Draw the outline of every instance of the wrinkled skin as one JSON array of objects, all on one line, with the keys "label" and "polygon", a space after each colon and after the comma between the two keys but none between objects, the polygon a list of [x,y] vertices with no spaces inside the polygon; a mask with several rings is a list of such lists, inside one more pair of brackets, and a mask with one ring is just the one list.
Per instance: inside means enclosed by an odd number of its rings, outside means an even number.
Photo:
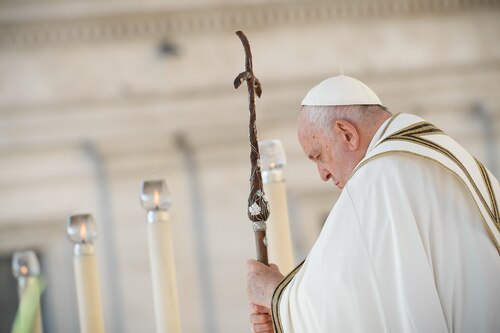
[{"label": "wrinkled skin", "polygon": [[320,178],[324,181],[332,180],[335,186],[342,189],[347,182],[354,168],[364,156],[368,145],[358,130],[355,125],[345,120],[336,120],[331,124],[330,133],[324,131],[319,131],[310,126],[305,115],[301,113],[298,120],[298,139],[307,157],[316,164]]},{"label": "wrinkled skin", "polygon": [[254,332],[273,332],[273,329],[271,315],[271,301],[273,292],[284,276],[280,272],[277,266],[271,263],[269,267],[255,260],[247,260],[247,292],[248,298],[251,304],[251,310],[250,321],[252,325],[251,327]]},{"label": "wrinkled skin", "polygon": [[251,312],[250,319],[252,332],[274,332],[271,314],[268,308],[267,308],[253,304],[251,304]]}]

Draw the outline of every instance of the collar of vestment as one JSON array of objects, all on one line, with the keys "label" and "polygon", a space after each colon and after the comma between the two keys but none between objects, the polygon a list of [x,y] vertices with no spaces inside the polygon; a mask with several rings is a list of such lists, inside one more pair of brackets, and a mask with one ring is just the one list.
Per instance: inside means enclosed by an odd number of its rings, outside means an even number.
[{"label": "collar of vestment", "polygon": [[400,153],[427,159],[437,163],[458,177],[466,187],[477,207],[489,236],[500,255],[500,217],[497,198],[500,194],[499,183],[491,173],[484,167],[482,163],[471,155],[460,145],[442,131],[433,125],[416,116],[408,114],[395,114],[380,127],[372,140],[365,156],[356,167],[351,175],[351,179],[357,171],[374,159],[389,154]]},{"label": "collar of vestment", "polygon": [[396,117],[394,116],[385,120],[374,135],[371,141],[367,150],[367,154],[376,146],[380,139],[385,133],[392,120]]}]

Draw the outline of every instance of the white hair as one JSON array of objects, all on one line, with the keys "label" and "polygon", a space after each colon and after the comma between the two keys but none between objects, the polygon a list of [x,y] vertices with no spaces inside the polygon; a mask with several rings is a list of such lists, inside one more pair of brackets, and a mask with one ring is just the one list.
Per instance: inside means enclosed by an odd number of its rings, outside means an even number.
[{"label": "white hair", "polygon": [[331,134],[331,124],[336,120],[341,119],[346,120],[356,125],[371,127],[375,124],[377,119],[385,113],[391,114],[386,107],[379,105],[347,105],[343,106],[302,106],[300,113],[304,113],[309,125],[313,127],[317,130],[324,130],[326,133]]}]

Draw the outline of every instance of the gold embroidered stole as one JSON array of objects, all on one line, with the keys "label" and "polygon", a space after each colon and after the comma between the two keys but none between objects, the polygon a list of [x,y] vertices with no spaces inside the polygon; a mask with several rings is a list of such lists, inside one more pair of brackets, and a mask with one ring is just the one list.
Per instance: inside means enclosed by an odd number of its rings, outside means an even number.
[{"label": "gold embroidered stole", "polygon": [[[376,145],[357,166],[350,177],[363,166],[379,156],[391,153],[403,153],[422,157],[434,161],[457,176],[467,188],[482,218],[485,229],[500,255],[500,216],[495,192],[498,192],[498,182],[489,172],[480,161],[473,157],[442,131],[433,125],[420,119],[416,116],[395,114],[384,130]],[[405,126],[400,129],[396,120],[399,115],[402,119]]]},{"label": "gold embroidered stole", "polygon": [[305,261],[305,260],[301,263],[286,276],[278,285],[274,291],[272,298],[271,309],[272,319],[273,321],[274,333],[284,333],[280,316],[280,306],[281,298],[285,289],[295,276],[300,270]]}]

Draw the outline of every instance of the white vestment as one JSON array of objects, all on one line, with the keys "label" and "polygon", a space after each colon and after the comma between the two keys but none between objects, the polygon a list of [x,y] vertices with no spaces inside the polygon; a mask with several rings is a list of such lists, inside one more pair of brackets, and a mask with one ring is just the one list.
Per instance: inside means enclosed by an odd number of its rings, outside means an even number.
[{"label": "white vestment", "polygon": [[384,123],[372,140],[365,157],[354,171],[327,219],[321,233],[305,261],[282,281],[273,294],[272,314],[276,333],[329,332],[500,332],[500,264],[498,199],[500,194],[498,181],[460,146],[448,136],[416,116],[399,114]]}]

